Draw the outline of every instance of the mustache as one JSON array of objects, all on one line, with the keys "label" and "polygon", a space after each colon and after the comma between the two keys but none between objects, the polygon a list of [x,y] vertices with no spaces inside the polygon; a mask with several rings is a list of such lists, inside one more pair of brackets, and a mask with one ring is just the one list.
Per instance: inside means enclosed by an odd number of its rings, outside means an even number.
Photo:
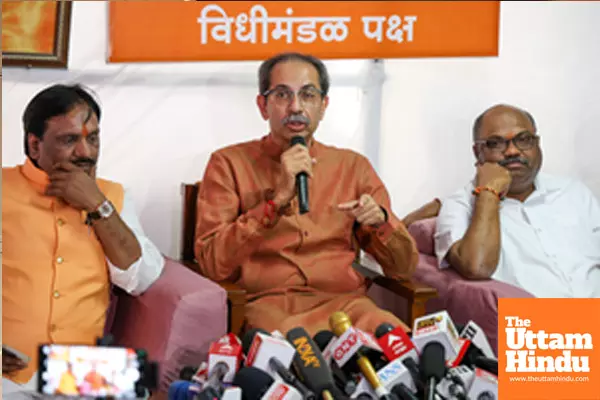
[{"label": "mustache", "polygon": [[71,163],[79,167],[92,167],[96,165],[96,160],[89,158],[77,158],[79,159],[72,160]]},{"label": "mustache", "polygon": [[504,166],[508,165],[508,164],[517,162],[520,163],[525,166],[529,166],[529,160],[525,158],[521,157],[512,157],[499,161],[498,163],[499,165]]},{"label": "mustache", "polygon": [[303,123],[307,125],[311,124],[310,123],[310,119],[307,117],[301,114],[293,114],[286,117],[282,120],[282,124],[285,125],[289,123]]}]

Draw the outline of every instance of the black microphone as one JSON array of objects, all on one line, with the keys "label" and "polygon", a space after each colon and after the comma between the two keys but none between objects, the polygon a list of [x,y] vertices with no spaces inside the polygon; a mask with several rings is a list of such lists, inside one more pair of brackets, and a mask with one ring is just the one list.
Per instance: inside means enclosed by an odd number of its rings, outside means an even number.
[{"label": "black microphone", "polygon": [[470,342],[459,364],[467,366],[473,369],[476,367],[480,368],[497,376],[498,376],[498,364],[497,360],[492,358],[486,357],[483,351],[474,343]]},{"label": "black microphone", "polygon": [[209,375],[206,381],[202,387],[202,391],[198,394],[197,399],[202,400],[207,399],[205,400],[221,399],[224,389],[222,382],[224,377],[229,370],[229,366],[223,362],[219,362],[209,371]]},{"label": "black microphone", "polygon": [[[330,366],[333,376],[335,384],[346,394],[350,396],[356,391],[357,385],[355,381],[346,374],[344,370],[338,366],[336,362],[332,362],[329,366]],[[314,335],[314,341],[322,352],[327,346],[335,337],[332,331],[323,330]]]},{"label": "black microphone", "polygon": [[331,370],[327,364],[321,352],[316,344],[303,327],[292,328],[287,334],[285,338],[297,349],[292,363],[298,376],[303,380],[304,384],[324,399],[328,400],[348,398],[335,386]]},{"label": "black microphone", "polygon": [[258,333],[262,333],[266,335],[270,335],[270,333],[263,329],[258,328],[254,328],[247,331],[246,332],[242,338],[241,343],[242,341],[242,350],[245,355],[247,355],[249,351],[255,336]]},{"label": "black microphone", "polygon": [[[268,362],[270,368],[274,370],[281,379],[286,383],[292,386],[298,390],[302,396],[304,400],[316,400],[316,395],[305,386],[297,377],[293,375],[279,359],[275,357],[269,357]],[[264,330],[260,329],[252,329],[245,334],[242,343],[243,349],[245,354],[248,355],[251,346],[257,333],[261,333],[270,336],[272,336]]]},{"label": "black microphone", "polygon": [[274,382],[274,379],[268,374],[258,368],[250,367],[244,367],[239,370],[235,376],[232,384],[242,389],[242,400],[260,400],[269,389]]},{"label": "black microphone", "polygon": [[[308,182],[308,176],[306,172],[299,172],[296,176],[296,182],[298,197],[299,210],[300,214],[308,213],[309,209]],[[300,136],[294,136],[291,140],[291,146],[299,144],[306,146],[306,143],[304,138]]]},{"label": "black microphone", "polygon": [[419,399],[404,383],[400,383],[400,384],[394,386],[391,391],[394,394],[401,400],[419,400]]},{"label": "black microphone", "polygon": [[184,366],[180,371],[179,376],[179,380],[187,381],[191,381],[194,376],[195,375],[198,368],[197,367],[189,366]]},{"label": "black microphone", "polygon": [[277,358],[273,357],[269,359],[269,364],[277,373],[282,379],[286,383],[296,388],[302,395],[304,400],[317,400],[316,394],[311,391],[295,376],[277,359]]},{"label": "black microphone", "polygon": [[421,376],[425,383],[425,399],[430,400],[435,400],[436,385],[443,379],[446,374],[445,353],[445,347],[439,342],[433,341],[426,344],[421,352],[420,363]]},{"label": "black microphone", "polygon": [[417,390],[417,394],[421,394],[424,392],[425,388],[423,381],[421,379],[419,368],[416,362],[411,358],[405,358],[402,362],[409,372]]},{"label": "black microphone", "polygon": [[473,367],[476,367],[491,373],[497,376],[498,376],[498,361],[484,356],[475,357],[473,364]]}]

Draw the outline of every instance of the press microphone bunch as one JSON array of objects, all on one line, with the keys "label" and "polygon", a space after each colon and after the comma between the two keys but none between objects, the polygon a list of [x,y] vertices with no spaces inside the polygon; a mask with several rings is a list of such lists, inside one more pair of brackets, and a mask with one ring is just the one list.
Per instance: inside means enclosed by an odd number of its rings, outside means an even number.
[{"label": "press microphone bunch", "polygon": [[313,339],[303,327],[292,328],[285,336],[276,331],[270,333],[259,329],[249,330],[241,340],[231,333],[226,335],[211,345],[207,361],[198,367],[182,367],[180,379],[172,384],[169,393],[169,400],[189,399],[264,400],[374,399],[411,400],[429,399],[444,400],[497,400],[497,362],[484,334],[474,322],[470,321],[459,335],[448,314],[444,312],[428,315],[415,321],[411,339],[402,328],[384,324],[378,327],[374,335],[362,331],[353,326],[348,316],[342,312],[335,312],[329,319],[330,330],[319,331]]}]

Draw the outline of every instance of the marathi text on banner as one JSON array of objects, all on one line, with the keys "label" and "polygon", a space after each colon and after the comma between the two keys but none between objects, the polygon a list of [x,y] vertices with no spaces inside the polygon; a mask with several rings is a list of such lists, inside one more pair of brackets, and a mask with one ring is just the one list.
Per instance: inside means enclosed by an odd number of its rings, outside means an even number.
[{"label": "marathi text on banner", "polygon": [[[239,42],[256,44],[259,40],[263,44],[269,43],[269,39],[279,40],[285,38],[286,43],[290,44],[294,43],[294,38],[297,42],[306,44],[313,43],[318,39],[326,43],[346,41],[350,32],[348,25],[352,18],[348,16],[314,17],[293,17],[293,8],[287,8],[285,17],[270,17],[266,8],[258,4],[252,7],[248,13],[241,13],[235,17],[230,17],[219,5],[209,4],[202,9],[201,14],[197,21],[201,27],[201,44],[206,45],[209,41],[209,37],[216,42],[231,44],[234,37]],[[388,17],[380,16],[362,16],[364,36],[380,43],[385,39],[397,43],[410,42],[414,41],[414,25],[417,20],[417,16],[407,16],[403,18],[397,15],[392,15]]]}]

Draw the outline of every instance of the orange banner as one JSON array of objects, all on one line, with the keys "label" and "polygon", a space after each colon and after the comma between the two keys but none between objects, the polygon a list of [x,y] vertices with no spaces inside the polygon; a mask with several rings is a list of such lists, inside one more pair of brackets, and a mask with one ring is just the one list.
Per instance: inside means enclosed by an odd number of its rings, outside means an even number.
[{"label": "orange banner", "polygon": [[111,1],[110,6],[110,62],[261,60],[279,52],[294,51],[309,53],[325,59],[360,58],[498,56],[499,16],[499,1],[297,1],[257,2],[253,1],[165,2]]},{"label": "orange banner", "polygon": [[523,400],[596,400],[600,398],[600,298],[546,299],[539,298],[525,299],[511,299],[501,298],[499,302],[498,338],[499,384],[498,399]]}]

